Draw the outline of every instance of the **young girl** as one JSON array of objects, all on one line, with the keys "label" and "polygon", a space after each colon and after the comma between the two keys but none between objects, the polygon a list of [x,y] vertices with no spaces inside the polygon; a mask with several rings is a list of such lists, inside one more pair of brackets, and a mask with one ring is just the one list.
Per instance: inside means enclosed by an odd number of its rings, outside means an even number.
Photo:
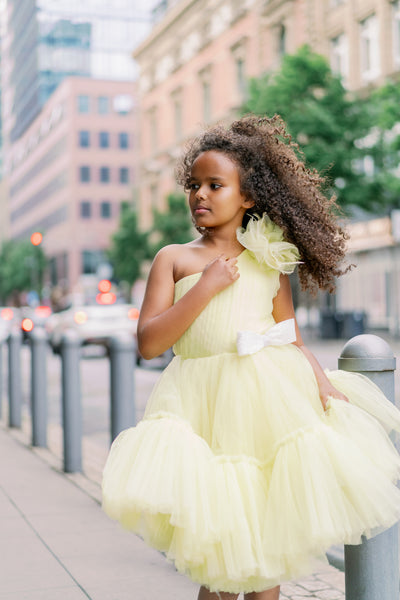
[{"label": "young girl", "polygon": [[400,493],[394,484],[400,472],[400,460],[385,431],[400,429],[400,414],[373,384],[360,375],[340,371],[326,374],[303,343],[295,319],[288,276],[297,265],[302,288],[334,290],[334,278],[342,274],[346,236],[333,217],[334,202],[321,193],[322,179],[302,164],[280,118],[245,117],[228,127],[213,127],[192,143],[181,162],[177,178],[189,192],[189,208],[200,237],[187,244],[167,246],[157,254],[150,273],[138,327],[139,349],[147,360],[174,346],[175,356],[153,392],[143,420],[136,427],[122,432],[114,443],[104,472],[103,493],[105,511],[173,560],[177,569],[201,584],[199,600],[236,599],[242,591],[247,600],[278,600],[280,582],[311,572],[314,557],[322,557],[329,546],[338,543],[355,544],[396,522],[400,515]]}]

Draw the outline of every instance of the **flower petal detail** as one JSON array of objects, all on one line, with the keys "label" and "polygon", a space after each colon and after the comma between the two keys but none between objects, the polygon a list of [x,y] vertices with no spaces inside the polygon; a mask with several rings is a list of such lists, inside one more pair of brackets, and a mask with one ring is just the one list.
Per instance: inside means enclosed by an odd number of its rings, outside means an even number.
[{"label": "flower petal detail", "polygon": [[293,272],[296,266],[300,261],[299,251],[294,244],[284,241],[283,233],[282,229],[273,223],[266,213],[261,216],[257,215],[253,215],[245,228],[237,228],[237,239],[243,246],[251,252],[259,263],[285,274],[289,274]]}]

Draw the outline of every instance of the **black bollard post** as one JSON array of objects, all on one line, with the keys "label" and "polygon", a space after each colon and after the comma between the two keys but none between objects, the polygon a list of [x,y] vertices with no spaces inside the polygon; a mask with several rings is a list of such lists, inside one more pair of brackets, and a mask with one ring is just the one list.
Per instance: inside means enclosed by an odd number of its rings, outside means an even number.
[{"label": "black bollard post", "polygon": [[111,399],[111,442],[122,430],[135,425],[134,379],[135,351],[135,343],[132,335],[127,332],[122,332],[113,336],[110,342],[110,377]]},{"label": "black bollard post", "polygon": [[63,425],[64,465],[64,471],[70,473],[82,471],[82,412],[80,382],[80,353],[81,341],[77,332],[71,329],[66,331],[62,336],[61,345],[62,375],[62,403]]},{"label": "black bollard post", "polygon": [[9,407],[9,426],[12,427],[20,428],[22,423],[22,407],[21,372],[21,352],[22,334],[19,328],[15,328],[10,333],[8,339],[8,385]]},{"label": "black bollard post", "polygon": [[[399,563],[398,540],[398,524],[368,540],[363,538],[362,544],[345,546],[345,576],[346,600],[399,600]],[[390,347],[384,340],[374,335],[360,335],[351,339],[343,348],[339,361],[339,368],[343,370],[361,373],[378,385],[388,399],[394,403],[394,372],[396,365],[396,360]]]},{"label": "black bollard post", "polygon": [[47,367],[47,335],[44,329],[40,327],[35,327],[30,334],[31,358],[31,402],[32,424],[32,446],[47,447]]}]

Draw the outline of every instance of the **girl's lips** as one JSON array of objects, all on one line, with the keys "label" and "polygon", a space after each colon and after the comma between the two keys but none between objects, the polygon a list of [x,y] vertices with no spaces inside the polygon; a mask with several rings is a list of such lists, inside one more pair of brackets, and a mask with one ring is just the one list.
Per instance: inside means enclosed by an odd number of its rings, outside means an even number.
[{"label": "girl's lips", "polygon": [[209,212],[209,209],[201,206],[195,208],[194,213],[199,215],[202,214],[206,214],[204,213]]}]

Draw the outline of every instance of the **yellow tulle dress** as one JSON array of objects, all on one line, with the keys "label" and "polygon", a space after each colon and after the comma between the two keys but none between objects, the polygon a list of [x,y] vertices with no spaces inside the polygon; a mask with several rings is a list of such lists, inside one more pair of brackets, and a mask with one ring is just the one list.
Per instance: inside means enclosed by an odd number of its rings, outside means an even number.
[{"label": "yellow tulle dress", "polygon": [[[351,403],[330,399],[328,411],[323,411],[313,370],[299,348],[285,341],[290,332],[273,330],[272,303],[279,287],[279,274],[292,272],[299,258],[296,247],[284,241],[281,230],[265,217],[251,220],[246,230],[238,231],[238,238],[246,249],[238,256],[239,280],[215,296],[174,346],[176,355],[162,375],[150,398],[143,420],[137,426],[123,431],[114,442],[103,473],[103,506],[106,513],[168,556],[178,570],[213,591],[240,592],[260,591],[312,571],[314,557],[323,557],[330,544],[359,544],[362,534],[368,537],[395,523],[400,515],[400,492],[395,485],[400,473],[400,459],[386,432],[400,428],[400,413],[365,376],[339,371],[327,373],[335,387],[347,395]],[[201,272],[183,278],[174,286],[176,302],[200,279]]]}]

